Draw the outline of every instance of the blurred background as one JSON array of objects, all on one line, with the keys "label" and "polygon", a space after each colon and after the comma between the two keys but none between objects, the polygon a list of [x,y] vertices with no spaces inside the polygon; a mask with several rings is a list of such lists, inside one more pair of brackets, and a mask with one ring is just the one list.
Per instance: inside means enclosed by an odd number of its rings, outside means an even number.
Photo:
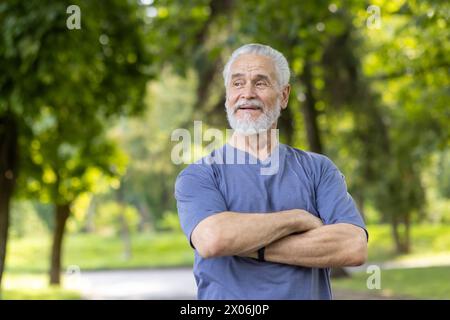
[{"label": "blurred background", "polygon": [[[0,2],[0,283],[2,299],[89,299],[128,298],[159,299],[195,298],[195,285],[192,273],[193,252],[179,226],[173,190],[175,178],[186,165],[175,165],[171,160],[172,147],[171,134],[177,127],[193,131],[194,120],[203,120],[203,128],[228,128],[224,107],[223,64],[234,49],[246,43],[257,42],[270,45],[285,54],[292,70],[290,103],[279,122],[281,141],[298,148],[328,155],[345,174],[348,187],[366,221],[370,235],[368,264],[361,268],[336,270],[333,285],[337,299],[450,299],[450,85],[449,3],[445,1],[357,0],[280,1],[194,0],[25,1],[8,0]],[[375,265],[381,269],[381,284],[373,290],[368,287],[367,265]],[[206,143],[194,146],[202,150]]]}]

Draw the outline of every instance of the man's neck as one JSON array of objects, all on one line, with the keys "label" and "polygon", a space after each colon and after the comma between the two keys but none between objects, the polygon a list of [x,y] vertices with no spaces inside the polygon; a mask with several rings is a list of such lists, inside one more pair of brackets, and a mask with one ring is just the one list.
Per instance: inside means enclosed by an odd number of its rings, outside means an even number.
[{"label": "man's neck", "polygon": [[235,148],[242,150],[249,153],[260,160],[264,160],[268,158],[271,154],[274,148],[279,144],[278,140],[278,136],[276,133],[276,125],[271,129],[257,134],[251,135],[245,135],[234,132],[228,143]]}]

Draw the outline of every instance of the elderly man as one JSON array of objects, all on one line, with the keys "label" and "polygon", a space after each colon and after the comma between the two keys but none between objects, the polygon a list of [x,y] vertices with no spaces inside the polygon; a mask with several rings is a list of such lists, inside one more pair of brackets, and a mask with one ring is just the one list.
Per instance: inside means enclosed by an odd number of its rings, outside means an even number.
[{"label": "elderly man", "polygon": [[[230,140],[222,147],[213,151],[209,156],[189,166],[180,173],[175,184],[175,194],[181,226],[195,251],[194,273],[197,285],[199,299],[331,299],[330,267],[362,265],[367,257],[367,231],[353,200],[347,191],[344,177],[333,163],[325,156],[300,150],[280,143],[271,132],[276,129],[281,110],[287,107],[290,90],[289,82],[290,74],[288,63],[282,54],[269,46],[248,43],[234,52],[225,66],[223,74],[226,88],[226,111],[230,125],[234,131]],[[262,169],[275,159],[277,163],[276,170],[270,174],[262,174]],[[235,156],[246,161],[229,163]]]}]

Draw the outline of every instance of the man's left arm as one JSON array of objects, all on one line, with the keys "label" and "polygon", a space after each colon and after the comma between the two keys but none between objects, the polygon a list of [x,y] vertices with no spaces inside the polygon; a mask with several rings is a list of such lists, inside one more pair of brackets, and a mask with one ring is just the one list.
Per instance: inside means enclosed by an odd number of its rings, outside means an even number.
[{"label": "man's left arm", "polygon": [[[325,225],[300,234],[294,234],[278,240],[272,243],[265,248],[265,261],[308,267],[322,268],[331,267],[354,266],[363,264],[366,260],[367,256],[367,240],[365,231],[361,228],[352,224],[342,223]],[[246,255],[250,257],[257,258],[257,252]]]},{"label": "man's left arm", "polygon": [[[368,238],[362,218],[352,198],[348,192],[344,177],[332,161],[322,155],[315,155],[319,168],[315,170],[316,174],[315,184],[316,188],[316,208],[324,225],[303,233],[291,235],[274,242],[267,246],[265,250],[266,261],[270,261],[307,267],[333,267],[362,265],[367,259],[367,242]],[[250,257],[255,257],[253,252]]]}]

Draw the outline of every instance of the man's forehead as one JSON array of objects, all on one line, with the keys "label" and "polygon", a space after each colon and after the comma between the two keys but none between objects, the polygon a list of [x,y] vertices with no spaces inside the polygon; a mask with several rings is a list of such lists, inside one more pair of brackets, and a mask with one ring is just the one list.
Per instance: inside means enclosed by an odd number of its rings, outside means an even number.
[{"label": "man's forehead", "polygon": [[254,73],[254,72],[258,74],[274,76],[275,74],[275,68],[273,60],[268,57],[260,55],[250,54],[243,54],[237,58],[232,64],[230,70],[231,68],[231,75],[250,73],[248,72]]}]

